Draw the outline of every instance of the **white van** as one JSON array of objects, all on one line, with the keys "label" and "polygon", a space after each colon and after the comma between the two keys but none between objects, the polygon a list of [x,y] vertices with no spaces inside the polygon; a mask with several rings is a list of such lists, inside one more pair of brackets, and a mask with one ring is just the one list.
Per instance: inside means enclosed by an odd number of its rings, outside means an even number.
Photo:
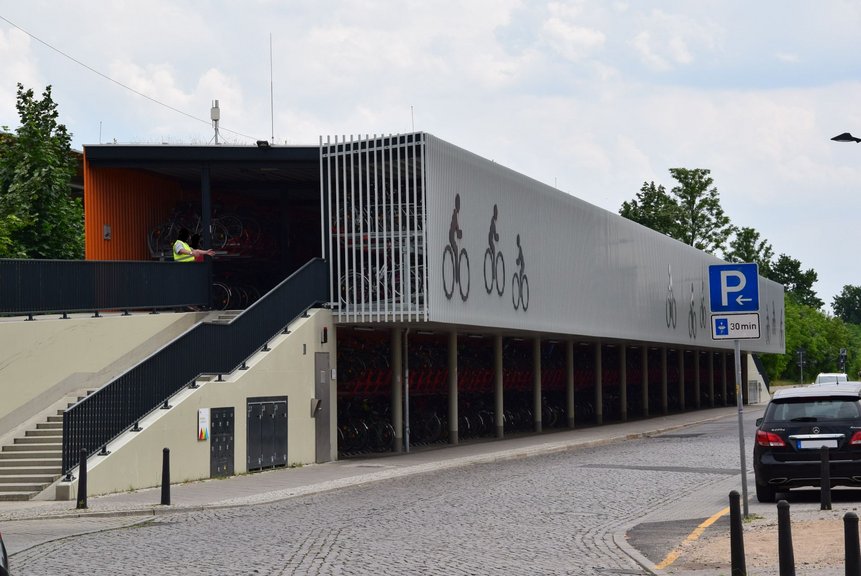
[{"label": "white van", "polygon": [[847,374],[843,373],[819,373],[816,378],[814,382],[815,385],[821,384],[836,383],[847,382],[848,380]]}]

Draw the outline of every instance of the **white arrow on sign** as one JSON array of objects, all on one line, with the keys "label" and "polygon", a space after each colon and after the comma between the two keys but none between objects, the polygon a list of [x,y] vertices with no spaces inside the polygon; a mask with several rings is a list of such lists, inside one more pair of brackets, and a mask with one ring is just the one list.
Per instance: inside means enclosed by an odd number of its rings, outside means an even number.
[{"label": "white arrow on sign", "polygon": [[736,301],[739,305],[743,305],[744,302],[751,302],[753,298],[746,298],[741,295],[739,295],[736,300]]}]

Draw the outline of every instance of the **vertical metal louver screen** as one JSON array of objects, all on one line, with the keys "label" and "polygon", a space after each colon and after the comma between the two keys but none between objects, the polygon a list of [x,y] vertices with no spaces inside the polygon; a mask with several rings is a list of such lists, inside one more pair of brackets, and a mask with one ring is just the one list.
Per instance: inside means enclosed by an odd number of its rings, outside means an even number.
[{"label": "vertical metal louver screen", "polygon": [[321,165],[323,194],[328,202],[328,250],[332,283],[331,300],[337,320],[343,322],[404,321],[427,321],[426,268],[424,134],[417,133],[384,137],[321,140]]}]

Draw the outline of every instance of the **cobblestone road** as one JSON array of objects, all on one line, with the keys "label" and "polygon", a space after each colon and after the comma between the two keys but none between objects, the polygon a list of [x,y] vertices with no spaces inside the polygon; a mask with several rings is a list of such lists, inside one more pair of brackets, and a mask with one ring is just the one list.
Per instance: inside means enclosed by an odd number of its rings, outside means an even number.
[{"label": "cobblestone road", "polygon": [[675,433],[602,447],[429,473],[265,505],[164,515],[130,528],[93,533],[39,545],[14,556],[15,576],[34,576],[76,574],[122,576],[148,574],[215,575],[227,574],[304,575],[367,574],[521,575],[552,574],[647,574],[614,542],[614,536],[654,510],[738,471],[738,446],[735,420],[727,419]]}]

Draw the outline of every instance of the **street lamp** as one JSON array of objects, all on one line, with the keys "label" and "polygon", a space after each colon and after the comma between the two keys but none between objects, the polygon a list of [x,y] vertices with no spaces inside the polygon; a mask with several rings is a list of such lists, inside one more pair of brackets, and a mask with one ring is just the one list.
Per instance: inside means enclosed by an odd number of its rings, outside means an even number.
[{"label": "street lamp", "polygon": [[850,142],[861,143],[861,138],[853,137],[849,132],[845,132],[841,134],[830,139],[833,141],[844,142]]}]

